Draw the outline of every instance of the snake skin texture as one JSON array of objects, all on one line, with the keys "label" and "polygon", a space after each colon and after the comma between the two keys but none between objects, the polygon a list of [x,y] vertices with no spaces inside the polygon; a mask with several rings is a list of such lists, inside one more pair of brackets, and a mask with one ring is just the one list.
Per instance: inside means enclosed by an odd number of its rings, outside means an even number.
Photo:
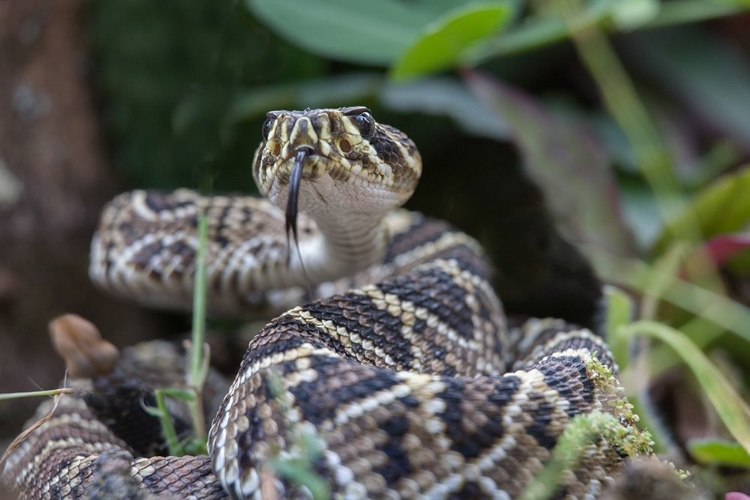
[{"label": "snake skin texture", "polygon": [[[183,366],[172,354],[144,355],[127,349],[112,372],[73,382],[80,392],[63,397],[53,412],[53,402],[44,403],[36,416],[48,418],[28,431],[14,445],[4,465],[3,476],[24,498],[63,499],[94,498],[311,498],[310,489],[273,465],[309,461],[310,472],[325,483],[332,498],[516,499],[548,461],[559,438],[574,417],[599,411],[615,414],[626,428],[633,425],[615,411],[622,398],[617,388],[605,387],[592,362],[618,372],[605,341],[593,332],[559,320],[531,318],[510,328],[500,301],[488,282],[492,269],[478,243],[446,223],[397,209],[412,193],[422,169],[412,141],[396,129],[376,123],[364,107],[270,113],[252,170],[257,184],[270,201],[233,197],[202,197],[186,189],[168,194],[138,191],[119,196],[106,208],[92,247],[91,275],[96,283],[114,293],[153,305],[182,308],[190,300],[197,245],[197,214],[207,212],[210,223],[208,255],[208,310],[224,314],[282,312],[251,340],[236,377],[220,403],[208,435],[208,457],[141,456],[144,448],[121,421],[101,417],[101,406],[113,404],[104,396],[116,374],[178,370]],[[589,445],[578,465],[566,471],[553,498],[596,499],[623,466],[628,453],[602,437]],[[296,223],[298,251],[286,238]]]}]

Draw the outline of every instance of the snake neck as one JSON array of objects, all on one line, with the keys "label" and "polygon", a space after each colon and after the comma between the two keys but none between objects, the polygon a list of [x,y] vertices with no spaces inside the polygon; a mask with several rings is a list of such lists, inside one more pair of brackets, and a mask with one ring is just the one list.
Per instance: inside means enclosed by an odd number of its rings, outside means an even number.
[{"label": "snake neck", "polygon": [[300,242],[299,252],[291,248],[290,273],[302,277],[306,285],[337,279],[351,274],[382,261],[388,245],[388,233],[385,214],[339,214],[322,217],[315,217],[319,232],[315,237]]}]

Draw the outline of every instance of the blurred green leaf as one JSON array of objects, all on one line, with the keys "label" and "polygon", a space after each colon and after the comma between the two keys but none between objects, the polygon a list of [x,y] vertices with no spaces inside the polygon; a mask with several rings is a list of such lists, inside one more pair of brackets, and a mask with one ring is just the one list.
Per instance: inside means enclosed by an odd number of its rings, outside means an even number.
[{"label": "blurred green leaf", "polygon": [[[625,9],[620,14],[621,30],[625,31],[635,28],[650,28],[698,22],[739,13],[750,0],[718,1],[696,0],[677,0],[660,3],[655,13],[651,0],[632,0],[633,2],[602,0],[587,3],[587,8],[571,19],[577,27],[599,24],[603,28],[608,28],[613,32],[617,22],[604,23],[617,15],[617,9]],[[494,58],[512,55],[539,49],[569,39],[569,26],[564,20],[550,16],[528,16],[516,28],[491,39],[467,52],[463,59],[465,65],[474,66]],[[633,5],[619,6],[626,3]]]},{"label": "blurred green leaf", "polygon": [[659,0],[621,0],[613,5],[611,12],[611,17],[618,29],[625,31],[633,30],[654,19],[658,14],[661,6]]},{"label": "blurred green leaf", "polygon": [[629,38],[626,47],[630,47],[631,60],[646,73],[669,94],[682,101],[683,105],[698,114],[702,120],[710,124],[723,134],[737,142],[747,153],[750,149],[750,61],[730,45],[711,35],[704,30],[696,27],[687,27],[676,30],[645,33]]},{"label": "blurred green leaf", "polygon": [[633,245],[631,236],[623,223],[620,212],[617,191],[607,157],[601,146],[580,121],[564,121],[553,115],[538,102],[526,94],[478,72],[465,71],[465,80],[474,93],[500,115],[508,126],[515,142],[523,154],[529,174],[543,190],[547,200],[563,229],[575,242],[590,244],[620,255],[633,254]]},{"label": "blurred green leaf", "polygon": [[[737,232],[750,222],[750,165],[735,173],[724,175],[696,194],[689,207],[676,215],[673,221],[673,226],[680,226],[690,224],[694,224],[693,217],[697,217],[699,227],[703,236],[707,237],[719,234]],[[652,250],[653,255],[663,252],[672,239],[671,232],[664,231],[658,239]]]},{"label": "blurred green leaf", "polygon": [[747,0],[674,0],[661,3],[659,14],[643,26],[646,28],[652,28],[699,22],[719,17],[728,16],[742,12],[750,2]]},{"label": "blurred green leaf", "polygon": [[239,94],[230,108],[229,121],[236,121],[250,120],[265,116],[268,111],[276,109],[302,109],[308,107],[326,107],[359,104],[365,100],[372,99],[382,87],[385,81],[384,77],[377,73],[351,73],[338,76],[280,85],[253,88]]},{"label": "blurred green leaf", "polygon": [[451,78],[430,78],[404,83],[387,83],[384,77],[377,73],[351,73],[331,77],[289,84],[255,88],[238,94],[231,107],[228,119],[229,123],[258,119],[273,109],[300,109],[308,107],[332,107],[365,103],[377,99],[384,107],[400,113],[411,113],[416,112],[432,115],[449,117],[471,135],[496,139],[509,137],[507,127],[501,118],[485,106],[460,82]]},{"label": "blurred green leaf", "polygon": [[687,447],[690,454],[694,460],[705,465],[724,466],[750,468],[750,455],[743,447],[736,443],[720,440],[702,439],[700,440],[692,440],[687,443]]},{"label": "blurred green leaf", "polygon": [[418,112],[433,115],[445,115],[454,119],[463,130],[475,136],[496,139],[505,139],[509,137],[508,127],[502,118],[482,102],[464,85],[455,79],[444,77],[438,77],[403,83],[389,84],[384,87],[380,95],[381,102],[384,106],[401,113]]},{"label": "blurred green leaf", "polygon": [[649,282],[645,283],[642,303],[640,313],[641,319],[654,319],[657,313],[657,310],[662,297],[680,275],[681,269],[684,269],[684,264],[685,258],[690,248],[688,243],[675,241],[666,251],[658,255],[654,260],[652,264],[653,273],[651,273]]},{"label": "blurred green leaf", "polygon": [[[528,16],[520,22],[518,26],[513,29],[487,39],[486,43],[480,43],[465,52],[461,61],[468,66],[475,66],[490,59],[521,53],[537,49],[566,40],[569,36],[569,26],[564,19],[554,16]],[[608,18],[613,4],[611,0],[590,2],[589,6],[574,17],[573,22],[578,26],[593,25],[601,22]]]},{"label": "blurred green leaf", "polygon": [[[719,294],[686,281],[678,277],[664,290],[661,296],[663,300],[734,333],[750,343],[750,308]],[[644,294],[648,293],[650,284],[659,277],[653,276],[656,271],[644,262],[633,259],[619,259],[595,247],[585,248],[587,255],[591,258],[603,281],[631,288]],[[695,342],[711,339],[693,338]]]},{"label": "blurred green leaf", "polygon": [[425,26],[453,8],[467,3],[467,0],[411,0],[407,2],[391,0],[245,0],[246,5],[261,19],[288,40],[307,50],[329,58],[354,62],[386,65],[392,63],[411,44]]},{"label": "blurred green leaf", "polygon": [[431,72],[443,70],[455,66],[464,51],[482,39],[495,33],[508,24],[513,16],[513,5],[509,2],[497,2],[471,4],[452,10],[426,27],[419,38],[404,52],[391,69],[390,76],[396,80],[411,78]]},{"label": "blurred green leaf", "polygon": [[606,301],[606,337],[611,347],[614,358],[618,366],[623,369],[629,365],[629,342],[621,336],[617,335],[618,328],[632,322],[633,316],[634,304],[632,298],[622,290],[613,286],[606,286],[604,290]]},{"label": "blurred green leaf", "polygon": [[196,401],[196,393],[192,390],[172,388],[165,388],[160,390],[164,395],[170,397],[184,401]]},{"label": "blurred green leaf", "polygon": [[667,344],[682,358],[693,373],[727,429],[731,434],[746,451],[750,451],[750,408],[723,374],[709,359],[702,351],[681,332],[665,325],[651,321],[640,321],[620,328],[619,333],[627,337],[634,335],[645,335],[659,340]]}]

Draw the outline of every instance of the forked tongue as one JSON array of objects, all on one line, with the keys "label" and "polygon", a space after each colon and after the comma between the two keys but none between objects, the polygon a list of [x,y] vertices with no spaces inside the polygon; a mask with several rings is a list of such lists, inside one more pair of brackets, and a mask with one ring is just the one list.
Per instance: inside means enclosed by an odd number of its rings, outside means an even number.
[{"label": "forked tongue", "polygon": [[288,258],[291,261],[290,233],[294,240],[295,247],[302,263],[302,259],[299,247],[297,224],[298,212],[298,202],[300,186],[304,165],[308,156],[312,154],[312,149],[308,147],[302,147],[297,150],[290,176],[286,214],[286,225],[287,241],[289,249]]}]

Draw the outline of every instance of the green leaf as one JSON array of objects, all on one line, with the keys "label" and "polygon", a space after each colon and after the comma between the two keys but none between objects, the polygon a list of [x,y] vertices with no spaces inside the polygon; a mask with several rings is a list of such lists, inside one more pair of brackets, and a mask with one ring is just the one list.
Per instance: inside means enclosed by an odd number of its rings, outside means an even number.
[{"label": "green leaf", "polygon": [[[695,222],[691,219],[696,215],[701,233],[705,237],[726,233],[738,232],[750,222],[750,196],[746,196],[750,191],[750,165],[734,173],[723,176],[699,192],[685,210],[675,216],[672,223],[673,227],[687,226]],[[652,251],[653,254],[662,253],[672,239],[670,231],[664,231],[658,239]]]},{"label": "green leaf", "polygon": [[608,250],[617,255],[628,255],[633,253],[632,237],[622,221],[616,187],[608,159],[601,145],[581,120],[566,119],[553,113],[530,95],[476,71],[465,71],[465,80],[474,93],[501,117],[510,129],[510,134],[522,153],[528,173],[542,190],[565,235],[578,244],[591,244]]},{"label": "green leaf", "polygon": [[493,2],[489,3],[470,4],[451,11],[425,28],[422,34],[403,54],[391,69],[390,76],[396,80],[411,78],[425,74],[450,68],[456,65],[465,50],[485,38],[495,33],[508,24],[512,17],[514,7],[508,2]]},{"label": "green leaf", "polygon": [[381,74],[373,73],[350,73],[331,77],[280,85],[273,85],[265,87],[257,87],[244,92],[237,97],[231,107],[230,121],[240,121],[249,120],[263,116],[271,109],[302,109],[308,107],[314,108],[349,105],[370,99],[379,92],[385,82]]},{"label": "green leaf", "polygon": [[159,390],[166,396],[180,400],[185,401],[196,401],[196,396],[195,392],[191,390],[172,388],[164,388]]},{"label": "green leaf", "polygon": [[[536,17],[528,16],[519,26],[468,51],[463,61],[466,65],[475,66],[494,58],[523,53],[558,43],[568,39],[570,26],[563,20],[558,18],[542,16]],[[650,28],[699,22],[719,17],[729,16],[742,12],[744,7],[740,4],[750,5],[749,0],[719,1],[693,0],[680,0],[661,3],[657,12],[652,15],[649,6],[629,6],[625,14],[625,23],[621,29],[632,29],[636,23],[638,28]],[[588,8],[573,16],[573,21],[577,26],[598,24],[604,28],[610,27],[603,22],[612,16],[612,9],[617,7],[617,1],[614,5],[606,1],[588,2]]]},{"label": "green leaf", "polygon": [[624,291],[613,286],[605,286],[604,291],[607,303],[606,324],[606,337],[611,347],[613,355],[618,366],[623,369],[629,365],[629,346],[627,341],[623,341],[623,337],[616,334],[619,328],[629,323],[632,319],[634,306],[632,298]]},{"label": "green leaf", "polygon": [[700,440],[692,440],[687,443],[687,447],[690,454],[694,460],[705,465],[727,466],[749,468],[750,470],[750,454],[738,444],[720,440],[702,439]]},{"label": "green leaf", "polygon": [[683,333],[668,326],[652,321],[640,321],[620,328],[619,333],[627,337],[634,335],[646,335],[666,343],[680,356],[691,370],[701,386],[704,393],[711,402],[717,413],[729,432],[746,451],[750,451],[750,408],[723,374],[695,344],[688,339]]},{"label": "green leaf", "polygon": [[644,26],[648,28],[696,23],[720,17],[729,16],[741,13],[750,3],[748,0],[675,0],[677,1],[663,2],[661,4],[659,14]]},{"label": "green leaf", "polygon": [[[461,61],[468,66],[475,66],[493,58],[517,54],[541,48],[568,39],[570,28],[566,21],[558,17],[546,16],[528,16],[515,28],[502,33],[496,37],[489,38],[486,43],[481,43],[467,50]],[[587,8],[580,11],[571,19],[576,26],[593,25],[601,22],[609,16],[612,5],[610,1],[598,1],[590,3]]]},{"label": "green leaf", "polygon": [[509,135],[508,128],[503,119],[490,109],[462,84],[453,78],[443,77],[437,77],[396,84],[392,83],[385,86],[380,94],[381,103],[388,108],[401,113],[411,113],[416,112],[434,115],[445,115],[450,117],[465,131],[475,136],[496,139],[507,139]]},{"label": "green leaf", "polygon": [[[146,406],[145,405],[141,407],[147,415],[161,419],[165,417],[165,414],[162,413],[158,408],[154,407]],[[167,418],[169,416],[167,415],[166,415]]]},{"label": "green leaf", "polygon": [[361,63],[387,65],[393,62],[413,41],[425,26],[453,8],[465,4],[468,0],[412,0],[408,2],[394,0],[244,0],[254,14],[286,39],[309,51],[328,58]]},{"label": "green leaf", "polygon": [[611,17],[618,29],[625,31],[633,30],[654,19],[658,14],[661,6],[659,1],[655,0],[620,0],[612,6]]},{"label": "green leaf", "polygon": [[383,107],[402,113],[419,113],[450,117],[463,129],[472,135],[497,139],[508,138],[508,128],[500,117],[481,102],[465,86],[455,79],[444,77],[423,79],[402,83],[387,83],[382,75],[375,73],[351,73],[297,83],[254,88],[240,94],[232,104],[228,123],[257,119],[265,115],[271,109],[295,109],[343,106],[354,103],[363,104],[377,99]]}]

